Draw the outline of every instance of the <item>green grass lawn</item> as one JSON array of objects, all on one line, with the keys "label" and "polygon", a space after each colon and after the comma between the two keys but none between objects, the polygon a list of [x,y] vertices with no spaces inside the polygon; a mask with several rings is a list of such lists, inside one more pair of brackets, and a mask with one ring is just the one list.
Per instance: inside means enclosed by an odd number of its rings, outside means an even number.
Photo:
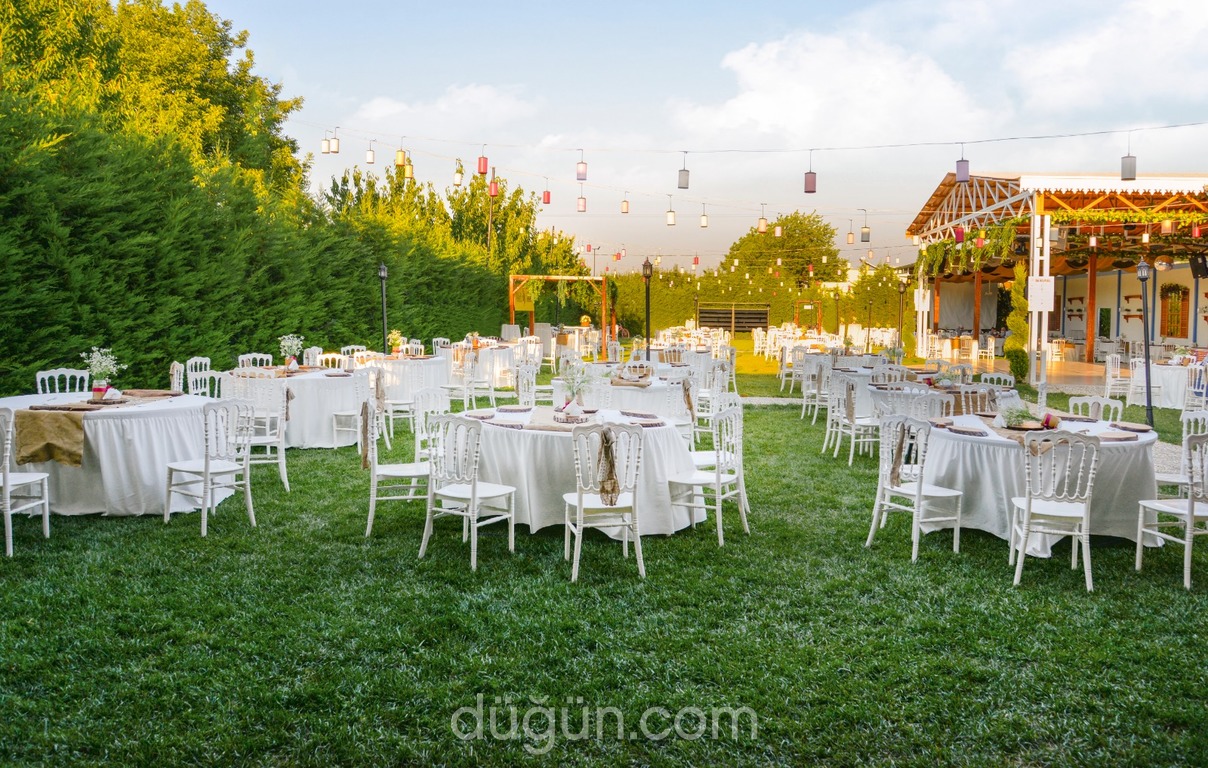
[{"label": "green grass lawn", "polygon": [[[1203,663],[1208,622],[1208,555],[1197,549],[1193,592],[1181,587],[1181,551],[1151,551],[1138,575],[1130,543],[1100,542],[1093,551],[1096,592],[1088,595],[1063,543],[1049,561],[1029,559],[1021,586],[1013,589],[1004,541],[969,530],[957,555],[946,531],[925,536],[918,563],[909,562],[909,520],[892,519],[871,550],[864,548],[875,482],[874,460],[859,456],[854,467],[818,454],[822,428],[800,421],[792,406],[748,408],[746,438],[752,535],[744,536],[732,509],[726,517],[726,548],[718,549],[713,523],[644,542],[648,578],[642,581],[617,544],[594,535],[585,542],[580,582],[571,585],[560,532],[519,529],[515,554],[507,554],[505,536],[487,529],[473,574],[456,523],[440,520],[427,558],[416,559],[423,524],[421,504],[382,504],[371,540],[364,537],[368,480],[353,449],[290,451],[291,494],[283,493],[272,466],[253,471],[258,527],[252,530],[236,500],[225,502],[202,541],[197,513],[172,518],[54,518],[48,542],[34,520],[16,520],[16,557],[1,563],[5,594],[0,619],[0,760],[2,764],[505,765],[542,760],[564,764],[1192,765],[1208,761],[1208,670]],[[691,708],[749,707],[759,730],[695,739],[618,738],[609,725],[605,738],[567,738],[561,722],[551,743],[535,706],[570,710],[566,731],[578,735],[585,709],[616,707],[632,732],[649,707],[683,714],[682,730],[691,735],[697,727]],[[531,715],[535,738],[458,741],[449,721],[479,695],[499,713],[496,731],[506,736],[508,711]],[[672,725],[655,713],[648,722],[653,732]]]}]

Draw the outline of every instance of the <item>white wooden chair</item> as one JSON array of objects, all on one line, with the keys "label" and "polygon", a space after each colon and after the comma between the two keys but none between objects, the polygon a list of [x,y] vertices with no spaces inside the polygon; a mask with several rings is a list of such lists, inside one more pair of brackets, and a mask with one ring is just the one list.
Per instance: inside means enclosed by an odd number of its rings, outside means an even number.
[{"label": "white wooden chair", "polygon": [[586,529],[621,530],[623,554],[628,559],[629,540],[632,535],[639,577],[646,577],[641,545],[637,483],[642,458],[643,428],[635,425],[612,424],[576,426],[572,433],[575,460],[576,490],[563,495],[565,508],[564,559],[571,559],[571,540],[574,539],[571,582],[577,581],[583,535]]},{"label": "white wooden chair", "polygon": [[235,398],[250,403],[253,410],[253,423],[248,445],[249,456],[248,465],[273,464],[277,466],[280,479],[286,492],[290,491],[286,458],[285,441],[289,391],[276,377],[253,376],[235,376],[230,380]]},{"label": "white wooden chair", "polygon": [[802,393],[802,409],[800,418],[804,419],[807,409],[812,413],[811,423],[816,423],[818,411],[827,407],[829,390],[831,385],[832,363],[830,355],[814,355],[806,358],[806,364],[812,367],[812,373],[807,378]]},{"label": "white wooden chair", "polygon": [[247,353],[238,355],[237,360],[237,367],[243,368],[248,367],[267,367],[273,365],[273,358],[271,354],[257,353]]},{"label": "white wooden chair", "polygon": [[996,359],[995,348],[995,340],[991,337],[987,337],[985,345],[979,345],[975,344],[975,361],[986,360],[992,363]]},{"label": "white wooden chair", "polygon": [[[1146,400],[1146,382],[1148,375],[1143,358],[1135,358],[1129,361],[1130,375],[1128,382],[1128,391],[1126,401],[1127,405],[1144,405]],[[1156,398],[1162,391],[1161,384],[1156,381],[1150,381],[1150,394]]]},{"label": "white wooden chair", "polygon": [[316,367],[320,365],[319,358],[323,353],[322,347],[313,346],[304,349],[303,351],[301,364],[310,367]]},{"label": "white wooden chair", "polygon": [[[896,510],[911,513],[912,562],[917,560],[923,524],[953,523],[953,552],[959,552],[962,499],[961,491],[927,483],[923,479],[928,444],[931,428],[930,423],[899,414],[882,418],[878,483],[870,531],[864,546],[871,547],[877,531],[884,526],[889,513]],[[955,501],[955,513],[928,516],[929,501]]]},{"label": "white wooden chair", "polygon": [[860,416],[855,413],[856,387],[863,384],[846,377],[833,377],[831,388],[831,396],[828,402],[828,423],[834,422],[834,458],[838,457],[845,434],[849,439],[849,467],[853,463],[856,450],[858,447],[861,453],[870,452],[879,435],[879,420],[874,416]]},{"label": "white wooden chair", "polygon": [[[1143,500],[1139,504],[1135,567],[1138,572],[1142,569],[1145,536],[1152,536],[1164,541],[1183,545],[1183,573],[1185,589],[1191,590],[1191,569],[1194,538],[1208,533],[1208,434],[1189,435],[1184,440],[1184,465],[1190,470],[1187,498]],[[1179,529],[1174,533],[1168,532],[1170,528]]]},{"label": "white wooden chair", "polygon": [[1188,452],[1187,441],[1192,436],[1208,433],[1208,410],[1200,411],[1184,411],[1181,415],[1181,424],[1182,446],[1180,467],[1177,472],[1155,472],[1155,478],[1157,486],[1176,486],[1180,497],[1185,496],[1190,482],[1190,469],[1187,463]]},{"label": "white wooden chair", "polygon": [[36,372],[36,378],[37,390],[39,394],[60,393],[90,392],[90,372],[86,369],[55,368]]},{"label": "white wooden chair", "polygon": [[988,372],[980,375],[980,383],[994,386],[1009,387],[1014,387],[1016,382],[1015,377],[1008,373],[992,373]]},{"label": "white wooden chair", "polygon": [[1127,397],[1130,391],[1130,380],[1121,373],[1121,356],[1117,354],[1108,354],[1105,359],[1105,387],[1103,395],[1109,398],[1115,395],[1123,395]]},{"label": "white wooden chair", "polygon": [[1205,373],[1206,369],[1204,363],[1200,363],[1187,366],[1187,379],[1185,396],[1182,408],[1185,411],[1198,411],[1208,409],[1208,380]]},{"label": "white wooden chair", "polygon": [[[202,413],[204,425],[204,454],[202,458],[168,463],[167,469],[167,489],[164,516],[165,524],[169,520],[173,493],[198,501],[201,508],[201,537],[207,536],[209,515],[216,510],[216,495],[225,490],[242,490],[249,520],[252,526],[256,525],[251,490],[249,470],[249,446],[253,425],[253,409],[250,403],[241,400],[228,399],[204,404]],[[198,482],[202,485],[200,493],[195,489]]]},{"label": "white wooden chair", "polygon": [[1119,421],[1123,415],[1124,404],[1120,401],[1110,398],[1098,396],[1071,396],[1069,400],[1069,409],[1071,414],[1106,421]]},{"label": "white wooden chair", "polygon": [[698,510],[705,511],[712,507],[716,521],[719,546],[724,546],[722,515],[723,502],[727,499],[734,499],[737,504],[744,532],[750,533],[747,516],[750,510],[746,492],[743,465],[743,420],[741,407],[730,407],[718,414],[713,423],[713,445],[717,455],[712,470],[697,469],[690,473],[672,475],[668,480],[672,507],[686,508],[694,526]]},{"label": "white wooden chair", "polygon": [[223,397],[229,388],[230,374],[226,372],[205,369],[188,374],[189,394],[217,399]]},{"label": "white wooden chair", "polygon": [[12,453],[12,445],[14,429],[14,416],[12,408],[0,407],[0,439],[2,443],[0,454],[0,513],[4,517],[5,555],[10,558],[13,554],[12,515],[41,507],[43,537],[50,538],[50,518],[48,484],[48,474],[41,472],[17,472],[9,470],[14,464]]},{"label": "white wooden chair", "polygon": [[316,359],[316,365],[323,368],[334,369],[344,369],[346,357],[343,353],[320,353]]},{"label": "white wooden chair", "polygon": [[[380,464],[377,443],[377,419],[370,419],[370,438],[367,445],[367,458],[371,475],[369,508],[365,536],[371,536],[377,503],[381,501],[404,501],[427,500],[428,482],[431,469],[429,458],[429,428],[433,417],[449,412],[449,397],[439,388],[426,388],[414,392],[415,413],[413,430],[414,440],[414,449],[411,462]],[[371,399],[366,406],[366,410],[377,407]]]},{"label": "white wooden chair", "polygon": [[186,379],[185,376],[185,366],[178,361],[174,361],[170,364],[169,371],[169,390],[176,392],[185,392]]},{"label": "white wooden chair", "polygon": [[1048,432],[1028,432],[1024,434],[1025,497],[1012,497],[1012,516],[1009,532],[1009,561],[1015,565],[1014,585],[1020,584],[1029,537],[1034,534],[1067,535],[1073,537],[1071,568],[1078,568],[1078,553],[1081,545],[1087,592],[1093,590],[1090,550],[1090,506],[1094,481],[1100,455],[1100,440],[1096,437],[1061,431]]},{"label": "white wooden chair", "polygon": [[908,414],[912,419],[926,420],[953,416],[955,400],[953,394],[937,392],[928,392],[914,398],[910,403]]},{"label": "white wooden chair", "polygon": [[962,405],[962,414],[988,413],[995,408],[995,392],[989,385],[983,384],[961,386],[959,393]]},{"label": "white wooden chair", "polygon": [[444,413],[433,418],[431,424],[430,472],[425,525],[419,555],[423,559],[432,533],[435,519],[445,516],[462,517],[462,539],[470,541],[472,571],[477,569],[478,529],[502,521],[508,522],[508,552],[514,552],[514,486],[479,481],[478,474],[482,421]]},{"label": "white wooden chair", "polygon": [[[352,433],[355,437],[355,443],[359,451],[363,449],[364,432],[368,425],[362,425],[362,410],[359,405],[364,403],[370,396],[370,369],[363,369],[352,373],[354,392],[354,402],[359,404],[353,410],[332,411],[333,445],[339,446],[340,437],[341,433]],[[377,407],[370,414],[377,418]]]},{"label": "white wooden chair", "polygon": [[347,345],[340,348],[340,354],[346,357],[350,357],[356,355],[354,353],[366,351],[367,347],[363,345]]}]

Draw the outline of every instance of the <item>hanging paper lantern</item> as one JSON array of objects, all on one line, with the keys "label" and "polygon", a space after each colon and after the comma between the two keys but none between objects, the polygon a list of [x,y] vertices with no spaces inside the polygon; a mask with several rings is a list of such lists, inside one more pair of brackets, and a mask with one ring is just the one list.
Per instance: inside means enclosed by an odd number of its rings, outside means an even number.
[{"label": "hanging paper lantern", "polygon": [[965,233],[963,227],[957,226],[954,231],[954,239],[957,244],[962,244],[964,241],[964,235]]},{"label": "hanging paper lantern", "polygon": [[489,196],[493,198],[498,196],[499,192],[498,182],[494,180],[489,182],[488,192]]},{"label": "hanging paper lantern", "polygon": [[488,173],[488,158],[484,155],[480,155],[477,160],[477,174],[484,176]]},{"label": "hanging paper lantern", "polygon": [[543,205],[549,205],[551,201],[551,194],[550,190],[546,189],[543,193],[542,200]]},{"label": "hanging paper lantern", "polygon": [[401,168],[406,164],[406,152],[402,149],[396,150],[394,163],[396,167]]},{"label": "hanging paper lantern", "polygon": [[816,173],[811,170],[805,173],[804,178],[804,193],[810,193],[808,194],[816,193]]}]

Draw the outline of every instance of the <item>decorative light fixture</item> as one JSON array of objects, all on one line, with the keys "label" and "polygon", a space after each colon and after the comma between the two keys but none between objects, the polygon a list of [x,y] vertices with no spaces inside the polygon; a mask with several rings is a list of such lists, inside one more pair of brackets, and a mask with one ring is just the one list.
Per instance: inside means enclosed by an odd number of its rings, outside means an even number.
[{"label": "decorative light fixture", "polygon": [[460,157],[456,161],[454,177],[453,178],[453,183],[455,187],[459,188],[463,182],[464,176],[464,169]]},{"label": "decorative light fixture", "polygon": [[494,168],[491,168],[491,178],[488,187],[488,193],[491,198],[497,197],[499,193],[499,188],[495,176]]},{"label": "decorative light fixture", "polygon": [[867,210],[862,208],[860,210],[864,212],[864,224],[861,229],[860,236],[860,242],[870,242],[870,229],[867,223]]},{"label": "decorative light fixture", "polygon": [[366,164],[375,164],[375,152],[373,148],[374,142],[376,140],[371,140],[370,143],[369,149],[367,149],[365,159]]},{"label": "decorative light fixture", "polygon": [[[1148,292],[1145,287],[1150,275],[1150,265],[1142,258],[1136,266],[1136,276],[1141,284],[1142,312],[1142,331],[1145,371],[1150,371],[1150,349]],[[1147,423],[1152,427],[1153,423],[1152,391],[1151,386],[1152,376],[1145,375],[1145,394]]]},{"label": "decorative light fixture", "polygon": [[1172,268],[1173,264],[1173,260],[1170,256],[1164,255],[1156,258],[1154,264],[1154,268],[1159,271],[1166,271]]},{"label": "decorative light fixture", "polygon": [[782,259],[781,257],[777,257],[776,262],[776,266],[782,266]]},{"label": "decorative light fixture", "polygon": [[768,223],[766,217],[766,203],[761,203],[761,215],[757,222],[757,232],[761,234],[766,233]]},{"label": "decorative light fixture", "polygon": [[957,226],[954,230],[954,239],[956,244],[963,244],[965,232],[963,227]]},{"label": "decorative light fixture", "polygon": [[687,151],[684,151],[683,167],[678,174],[678,183],[677,185],[679,189],[689,189],[689,172],[686,166]]},{"label": "decorative light fixture", "polygon": [[551,193],[548,187],[548,177],[546,177],[546,187],[543,193],[542,198],[542,203],[545,205],[549,205],[551,202]]},{"label": "decorative light fixture", "polygon": [[816,193],[816,174],[812,169],[812,148],[809,154],[809,169],[804,176],[804,193]]},{"label": "decorative light fixture", "polygon": [[1201,237],[1201,227],[1198,223],[1192,226],[1192,237],[1197,238]]},{"label": "decorative light fixture", "polygon": [[700,228],[708,228],[708,217],[705,211],[705,204],[702,203],[702,213],[700,216]]},{"label": "decorative light fixture", "polygon": [[624,194],[623,200],[621,202],[621,214],[629,214],[630,205],[627,197],[627,190]]},{"label": "decorative light fixture", "polygon": [[477,173],[481,176],[485,176],[488,171],[488,159],[485,154],[485,143],[482,147],[482,152],[477,160]]},{"label": "decorative light fixture", "polygon": [[1098,236],[1094,234],[1089,235],[1088,246],[1093,249],[1097,248],[1098,244]]},{"label": "decorative light fixture", "polygon": [[961,157],[956,164],[956,182],[961,183],[968,183],[970,179],[969,166],[969,161],[964,158],[964,145],[962,142],[961,147]]},{"label": "decorative light fixture", "polygon": [[582,182],[587,180],[587,165],[583,159],[583,150],[580,148],[580,159],[576,166],[576,180]]},{"label": "decorative light fixture", "polygon": [[985,230],[979,230],[975,242],[976,247],[980,248],[984,247],[985,243]]},{"label": "decorative light fixture", "polygon": [[778,238],[782,237],[783,233],[783,229],[781,225],[776,225],[774,228],[774,237]]},{"label": "decorative light fixture", "polygon": [[912,242],[913,246],[917,247],[921,247],[921,237],[918,235],[914,235],[912,238]]},{"label": "decorative light fixture", "polygon": [[329,132],[325,130],[324,137],[321,142],[321,154],[330,154],[330,139],[328,136]]},{"label": "decorative light fixture", "polygon": [[400,147],[400,148],[396,150],[394,164],[396,167],[401,169],[407,162],[406,154],[405,150]]},{"label": "decorative light fixture", "polygon": [[1150,241],[1150,235],[1148,231],[1142,233],[1141,240],[1142,244],[1148,245]]},{"label": "decorative light fixture", "polygon": [[1169,219],[1161,221],[1161,235],[1168,235],[1172,234],[1173,230],[1173,221]]},{"label": "decorative light fixture", "polygon": [[847,244],[854,244],[855,240],[855,235],[853,229],[853,220],[849,218],[849,231],[846,240]]},{"label": "decorative light fixture", "polygon": [[339,152],[340,142],[337,136],[338,126],[333,130],[329,145],[331,154],[338,154]]},{"label": "decorative light fixture", "polygon": [[619,258],[623,258],[627,255],[627,251],[623,246],[619,252]]},{"label": "decorative light fixture", "polygon": [[587,202],[583,192],[583,185],[581,184],[580,196],[577,198],[576,205],[577,211],[581,213],[587,211]]},{"label": "decorative light fixture", "polygon": [[676,222],[675,217],[675,212],[672,205],[672,196],[668,193],[669,203],[669,208],[666,214],[666,222],[667,226],[675,226]]},{"label": "decorative light fixture", "polygon": [[1128,153],[1121,158],[1121,180],[1124,181],[1136,180],[1136,157],[1131,154],[1131,131],[1129,131],[1127,141]]},{"label": "decorative light fixture", "polygon": [[693,258],[692,265],[694,269],[699,265],[700,261],[699,256],[694,256]]},{"label": "decorative light fixture", "polygon": [[414,168],[409,156],[408,156],[402,170],[404,180],[412,179],[414,175]]}]

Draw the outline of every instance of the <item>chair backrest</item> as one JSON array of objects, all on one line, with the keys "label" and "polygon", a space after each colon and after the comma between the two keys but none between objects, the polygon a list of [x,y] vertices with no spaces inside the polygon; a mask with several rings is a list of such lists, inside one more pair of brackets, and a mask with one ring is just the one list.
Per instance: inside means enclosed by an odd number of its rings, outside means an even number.
[{"label": "chair backrest", "polygon": [[228,373],[206,369],[188,374],[189,388],[189,394],[194,395],[213,398],[220,398],[228,388],[227,383],[231,377]]},{"label": "chair backrest", "polygon": [[211,366],[210,358],[206,357],[192,357],[187,360],[185,365],[187,374],[195,373],[200,371],[209,370]]},{"label": "chair backrest", "polygon": [[1028,499],[1085,503],[1088,509],[1100,453],[1100,440],[1096,437],[1058,430],[1042,432],[1036,431],[1024,433],[1025,485]]},{"label": "chair backrest", "polygon": [[608,342],[606,346],[607,352],[607,360],[610,362],[620,362],[622,353],[622,347],[620,342],[614,339]]},{"label": "chair backrest", "polygon": [[950,365],[946,370],[946,374],[951,377],[959,377],[960,383],[968,383],[972,381],[973,369],[971,365],[966,364]]},{"label": "chair backrest", "polygon": [[928,392],[913,399],[910,403],[909,415],[916,419],[927,419],[949,417],[953,416],[955,399],[952,394],[936,392]]},{"label": "chair backrest", "polygon": [[1208,502],[1208,434],[1204,433],[1185,435],[1183,442],[1183,465],[1188,474],[1189,482],[1188,502],[1194,510],[1194,504]]},{"label": "chair backrest", "polygon": [[978,384],[976,385],[967,385],[961,388],[960,394],[962,405],[962,414],[989,413],[994,407],[994,392],[989,385]]},{"label": "chair backrest", "polygon": [[1094,418],[1099,420],[1116,421],[1122,418],[1124,403],[1118,400],[1101,396],[1074,396],[1069,398],[1069,409],[1072,414]]},{"label": "chair backrest", "polygon": [[304,349],[301,364],[312,367],[319,365],[319,357],[323,352],[322,348],[317,346],[314,346]]},{"label": "chair backrest", "polygon": [[363,345],[347,345],[341,347],[340,354],[344,356],[353,356],[355,353],[364,351],[368,348]]},{"label": "chair backrest", "polygon": [[1108,379],[1120,378],[1121,374],[1121,356],[1118,354],[1108,354],[1105,360],[1105,374]]},{"label": "chair backrest", "polygon": [[178,361],[174,361],[170,364],[169,373],[170,380],[169,387],[171,391],[181,392],[185,391],[185,366]]},{"label": "chair backrest", "polygon": [[516,387],[520,406],[535,406],[535,398],[537,367],[531,362],[526,360],[516,366]]},{"label": "chair backrest", "polygon": [[[902,414],[893,414],[882,419],[879,450],[879,482],[883,488],[922,478],[931,428],[929,421]],[[921,482],[917,491],[922,492]]]},{"label": "chair backrest", "polygon": [[448,392],[438,387],[429,387],[417,390],[414,395],[414,402],[413,406],[415,423],[414,430],[415,451],[414,460],[419,461],[429,459],[433,421],[436,416],[449,413],[451,405]]},{"label": "chair backrest", "polygon": [[0,491],[3,495],[4,509],[9,509],[9,497],[11,486],[9,477],[12,460],[11,454],[13,430],[13,409],[6,407],[0,407],[0,461],[2,465],[0,469],[0,477],[2,481]]},{"label": "chair backrest", "polygon": [[433,350],[438,349],[447,348],[450,346],[451,342],[450,338],[440,337],[434,337],[432,340]]},{"label": "chair backrest", "polygon": [[251,404],[244,400],[232,399],[226,399],[204,404],[202,411],[204,426],[205,452],[205,461],[207,466],[214,461],[241,461],[247,456],[253,425],[253,410]]},{"label": "chair backrest", "polygon": [[741,471],[742,466],[743,420],[742,407],[732,405],[720,411],[713,420],[712,429],[713,444],[716,454],[715,473],[720,474]]},{"label": "chair backrest", "polygon": [[638,475],[641,463],[643,442],[642,427],[634,425],[610,424],[575,426],[572,432],[577,489],[581,493],[600,493],[603,483],[609,474],[606,459],[605,441],[611,442],[612,472],[617,480],[617,493],[636,493]]},{"label": "chair backrest", "polygon": [[924,360],[924,364],[928,369],[935,368],[939,373],[943,373],[949,366],[948,362],[941,358],[933,358]]},{"label": "chair backrest", "polygon": [[246,367],[272,366],[273,359],[271,354],[259,353],[246,353],[240,354],[237,358],[237,366],[241,368]]},{"label": "chair backrest", "polygon": [[63,392],[89,392],[90,372],[86,369],[57,368],[37,372],[36,376],[37,390],[39,394]]},{"label": "chair backrest", "polygon": [[873,389],[871,393],[875,411],[882,420],[887,416],[896,414],[901,415],[906,415],[910,414],[915,400],[923,396],[925,392],[915,389]]},{"label": "chair backrest", "polygon": [[341,353],[322,353],[317,356],[316,365],[326,368],[343,369],[345,362],[345,355]]},{"label": "chair backrest", "polygon": [[475,484],[477,474],[482,422],[453,414],[441,414],[432,418],[430,424],[430,492],[446,485],[464,483]]},{"label": "chair backrest", "polygon": [[277,431],[283,427],[283,422],[286,411],[287,389],[283,381],[274,377],[250,376],[233,376],[227,383],[227,388],[232,398],[247,402],[252,406],[254,414],[258,418],[257,428],[260,434],[276,435]]},{"label": "chair backrest", "polygon": [[405,353],[412,356],[421,356],[425,354],[425,345],[421,340],[413,339],[405,345]]},{"label": "chair backrest", "polygon": [[653,364],[649,364],[643,361],[628,361],[621,366],[619,373],[624,377],[643,378],[641,377],[649,378],[653,375],[654,369]]},{"label": "chair backrest", "polygon": [[898,366],[892,365],[881,365],[873,368],[870,380],[871,383],[891,383],[904,381],[906,377],[905,370]]},{"label": "chair backrest", "polygon": [[983,373],[980,377],[980,382],[986,384],[1011,387],[1015,387],[1015,379],[1013,375],[1006,373]]}]

